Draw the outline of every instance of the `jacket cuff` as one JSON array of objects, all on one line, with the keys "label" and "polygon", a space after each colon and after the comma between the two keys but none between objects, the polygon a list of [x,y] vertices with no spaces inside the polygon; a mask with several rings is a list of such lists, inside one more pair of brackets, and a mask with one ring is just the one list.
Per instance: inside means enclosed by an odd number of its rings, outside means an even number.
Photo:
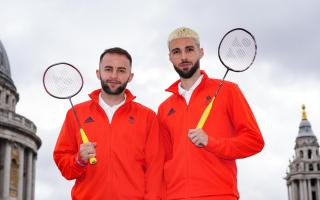
[{"label": "jacket cuff", "polygon": [[83,167],[87,166],[87,163],[85,163],[77,159],[76,162],[79,166]]},{"label": "jacket cuff", "polygon": [[208,144],[204,147],[206,150],[211,152],[214,153],[216,149],[219,145],[220,143],[219,139],[216,138],[212,136],[208,136]]},{"label": "jacket cuff", "polygon": [[86,163],[82,161],[79,159],[78,160],[78,156],[75,156],[74,160],[73,165],[78,172],[79,173],[84,172],[87,167],[88,163]]}]

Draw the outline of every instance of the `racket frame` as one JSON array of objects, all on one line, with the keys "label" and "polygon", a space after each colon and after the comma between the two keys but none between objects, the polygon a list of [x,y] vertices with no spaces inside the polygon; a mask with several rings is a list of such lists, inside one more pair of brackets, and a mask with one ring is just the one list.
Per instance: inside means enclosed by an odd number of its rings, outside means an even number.
[{"label": "racket frame", "polygon": [[[255,38],[249,31],[243,28],[234,28],[226,33],[221,40],[219,44],[218,51],[218,56],[220,61],[224,66],[225,67],[229,70],[233,71],[234,72],[242,72],[247,70],[253,63],[256,57],[257,51],[257,46]],[[254,42],[255,52],[252,60],[250,64],[245,68],[241,70],[236,70],[230,67],[226,64],[225,63],[221,57],[220,50],[222,44],[225,38],[232,32],[234,32],[235,31],[243,31],[250,35]]]},{"label": "racket frame", "polygon": [[[69,99],[74,96],[76,95],[82,90],[83,86],[83,78],[79,70],[74,66],[68,63],[64,62],[61,62],[53,64],[48,67],[47,68],[44,73],[43,78],[43,85],[45,89],[46,92],[51,96],[58,99]],[[72,68],[77,71],[80,76],[81,80],[81,85],[78,90],[78,91],[73,94],[69,96],[64,97],[58,96],[55,95],[50,92],[47,88],[45,82],[45,76],[50,69],[55,66],[60,65],[62,65],[60,64],[66,65]]]}]

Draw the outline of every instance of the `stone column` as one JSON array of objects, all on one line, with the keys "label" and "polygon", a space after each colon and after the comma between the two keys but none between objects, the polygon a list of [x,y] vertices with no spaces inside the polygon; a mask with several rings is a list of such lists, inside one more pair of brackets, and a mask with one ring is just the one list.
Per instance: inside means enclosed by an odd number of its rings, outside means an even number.
[{"label": "stone column", "polygon": [[288,196],[288,200],[292,200],[291,197],[291,185],[289,184],[287,184]]},{"label": "stone column", "polygon": [[36,199],[35,198],[35,185],[36,169],[36,154],[33,154],[32,165],[32,200]]},{"label": "stone column", "polygon": [[295,193],[294,188],[294,183],[292,180],[289,186],[289,200],[297,200],[293,197],[295,196],[294,191]]},{"label": "stone column", "polygon": [[24,147],[20,147],[19,150],[19,156],[20,160],[19,165],[19,175],[18,192],[18,200],[23,200],[23,183],[24,179],[23,175],[24,167]]},{"label": "stone column", "polygon": [[316,184],[317,186],[316,191],[317,189],[316,195],[317,193],[317,199],[320,200],[320,179],[317,179],[317,184]]},{"label": "stone column", "polygon": [[307,185],[307,195],[306,196],[308,200],[312,200],[312,196],[311,183],[311,179],[307,180],[306,179]]},{"label": "stone column", "polygon": [[304,199],[307,200],[312,200],[309,198],[311,193],[309,189],[310,189],[310,181],[311,180],[307,179],[305,181],[304,179],[305,194]]},{"label": "stone column", "polygon": [[301,191],[300,196],[300,200],[308,200],[307,185],[306,180],[300,180],[300,189],[301,187],[300,193]]},{"label": "stone column", "polygon": [[298,189],[297,185],[295,181],[292,181],[291,188],[292,199],[290,200],[297,200],[297,195]]},{"label": "stone column", "polygon": [[3,193],[3,197],[4,199],[8,198],[9,200],[10,176],[11,158],[11,146],[9,142],[5,142],[4,162],[4,175]]},{"label": "stone column", "polygon": [[33,154],[32,150],[29,149],[27,155],[27,177],[26,175],[27,179],[26,195],[27,199],[25,200],[32,200],[32,172],[33,158]]},{"label": "stone column", "polygon": [[298,187],[299,193],[299,197],[297,197],[297,199],[302,200],[304,200],[303,196],[304,198],[304,193],[303,180],[299,180],[299,189]]}]

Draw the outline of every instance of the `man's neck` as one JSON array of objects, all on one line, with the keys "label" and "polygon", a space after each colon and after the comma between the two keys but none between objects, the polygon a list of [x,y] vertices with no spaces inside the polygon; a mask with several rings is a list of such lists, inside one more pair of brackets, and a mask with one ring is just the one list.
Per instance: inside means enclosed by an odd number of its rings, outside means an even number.
[{"label": "man's neck", "polygon": [[186,90],[188,91],[198,79],[201,75],[200,70],[197,70],[192,77],[188,78],[189,79],[180,78],[181,80],[181,87]]},{"label": "man's neck", "polygon": [[102,90],[101,91],[101,96],[104,102],[107,104],[112,107],[112,106],[117,105],[122,102],[125,98],[125,95],[123,91],[121,94],[117,95],[112,95],[107,93]]}]

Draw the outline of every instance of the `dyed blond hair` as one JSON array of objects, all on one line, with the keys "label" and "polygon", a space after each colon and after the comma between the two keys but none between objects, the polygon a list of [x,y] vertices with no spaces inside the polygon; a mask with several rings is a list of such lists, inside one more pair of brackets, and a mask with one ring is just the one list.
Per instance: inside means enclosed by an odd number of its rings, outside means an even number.
[{"label": "dyed blond hair", "polygon": [[184,38],[190,38],[194,39],[197,45],[200,46],[199,35],[193,30],[189,28],[185,27],[181,27],[176,29],[172,32],[171,33],[168,38],[168,48],[170,43],[170,42],[175,39]]}]

